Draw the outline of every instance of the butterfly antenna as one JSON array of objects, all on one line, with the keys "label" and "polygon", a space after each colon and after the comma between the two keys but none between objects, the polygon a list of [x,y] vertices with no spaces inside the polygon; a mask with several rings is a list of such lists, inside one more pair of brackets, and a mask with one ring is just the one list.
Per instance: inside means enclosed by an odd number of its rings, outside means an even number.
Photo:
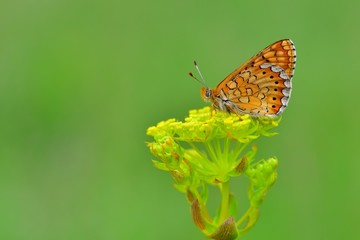
[{"label": "butterfly antenna", "polygon": [[203,84],[203,85],[207,87],[206,81],[205,80],[202,75],[198,65],[196,61],[197,60],[194,60],[194,64],[202,80]]},{"label": "butterfly antenna", "polygon": [[203,82],[198,79],[194,76],[192,72],[190,72],[188,73],[190,77],[191,77],[201,84],[203,85]]}]

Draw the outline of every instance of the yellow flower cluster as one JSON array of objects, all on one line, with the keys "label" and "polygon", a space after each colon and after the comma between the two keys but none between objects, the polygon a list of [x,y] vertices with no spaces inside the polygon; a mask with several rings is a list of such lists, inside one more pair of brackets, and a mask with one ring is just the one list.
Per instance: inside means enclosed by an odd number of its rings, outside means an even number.
[{"label": "yellow flower cluster", "polygon": [[190,142],[205,142],[214,139],[229,138],[241,142],[247,142],[260,136],[261,135],[272,135],[267,131],[277,126],[280,120],[270,117],[256,118],[252,118],[248,115],[239,116],[239,115],[213,111],[208,107],[205,108],[197,110],[191,110],[188,117],[185,118],[185,122],[177,121],[174,119],[170,119],[166,121],[159,122],[157,126],[149,127],[146,133],[150,136],[154,136],[155,140],[165,136],[170,136],[179,141]]},{"label": "yellow flower cluster", "polygon": [[[155,167],[170,173],[175,182],[174,186],[180,191],[185,193],[190,204],[194,222],[205,235],[213,239],[235,239],[249,230],[258,219],[259,207],[268,191],[275,181],[277,175],[276,171],[278,162],[275,157],[265,160],[253,161],[257,150],[255,145],[251,148],[246,150],[250,142],[262,135],[271,136],[275,134],[269,130],[279,125],[280,119],[271,117],[253,118],[248,115],[241,116],[234,114],[212,111],[209,106],[198,110],[191,110],[184,122],[171,119],[159,123],[147,129],[147,135],[152,136],[155,141],[147,143],[153,155],[161,161],[153,160]],[[248,196],[250,203],[249,208],[236,223],[236,198],[230,191],[229,182],[231,178],[244,174],[249,180]],[[216,217],[211,218],[206,209],[206,204],[208,196],[208,185],[214,185],[219,187],[221,194],[221,206]]]}]

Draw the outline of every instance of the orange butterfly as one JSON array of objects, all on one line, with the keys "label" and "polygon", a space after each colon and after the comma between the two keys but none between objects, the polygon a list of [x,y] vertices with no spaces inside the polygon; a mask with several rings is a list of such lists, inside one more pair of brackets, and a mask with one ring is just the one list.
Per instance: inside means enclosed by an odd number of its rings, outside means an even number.
[{"label": "orange butterfly", "polygon": [[292,85],[291,81],[294,73],[296,60],[296,51],[293,42],[289,39],[285,39],[276,42],[267,47],[254,56],[230,74],[213,89],[208,88],[196,62],[194,62],[197,69],[201,77],[201,82],[190,73],[188,74],[204,85],[201,90],[201,96],[206,101],[210,101],[214,109],[227,112],[233,112],[237,114],[249,114],[254,117],[263,116],[276,116],[282,113],[288,104],[292,89]]}]

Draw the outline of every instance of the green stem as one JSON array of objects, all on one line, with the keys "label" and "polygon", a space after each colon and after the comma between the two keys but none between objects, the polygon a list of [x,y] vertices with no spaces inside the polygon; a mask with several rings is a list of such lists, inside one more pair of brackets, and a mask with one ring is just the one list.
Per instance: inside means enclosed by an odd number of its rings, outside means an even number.
[{"label": "green stem", "polygon": [[249,143],[242,143],[238,142],[236,147],[235,150],[236,148],[235,152],[236,151],[234,155],[234,159],[237,159],[243,150],[247,147]]},{"label": "green stem", "polygon": [[217,161],[217,157],[216,153],[215,153],[211,143],[209,143],[205,142],[204,145],[210,158],[214,163],[218,164]]},{"label": "green stem", "polygon": [[230,189],[229,188],[229,181],[228,181],[226,182],[225,182],[220,185],[221,195],[221,206],[219,220],[219,224],[223,223],[227,217],[229,200]]},{"label": "green stem", "polygon": [[223,157],[221,147],[221,140],[217,139],[219,140],[214,141],[214,146],[215,152],[218,157],[218,160],[220,164],[223,164],[224,160],[225,161],[227,160]]},{"label": "green stem", "polygon": [[240,217],[242,218],[238,220],[236,224],[238,227],[245,221],[243,220],[246,220],[252,208],[250,206],[249,209],[245,212],[247,213],[244,213],[242,217]]},{"label": "green stem", "polygon": [[191,142],[187,142],[190,146],[190,147],[196,151],[202,158],[207,159],[207,156],[195,146],[196,145]]},{"label": "green stem", "polygon": [[230,147],[230,140],[229,138],[225,138],[224,142],[223,153],[223,157],[225,160],[226,165],[227,163],[227,167],[232,164],[233,159],[229,159],[229,154],[230,150],[229,145]]}]

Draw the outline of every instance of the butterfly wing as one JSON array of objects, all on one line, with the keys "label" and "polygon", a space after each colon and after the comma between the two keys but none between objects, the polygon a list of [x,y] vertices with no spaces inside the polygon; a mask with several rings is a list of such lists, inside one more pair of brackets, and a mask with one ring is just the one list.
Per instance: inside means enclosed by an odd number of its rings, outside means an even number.
[{"label": "butterfly wing", "polygon": [[296,60],[296,53],[294,43],[289,39],[284,39],[276,42],[265,48],[242,65],[224,79],[213,91],[213,103],[217,109],[225,109],[240,114],[249,114],[253,116],[272,116],[281,114],[287,106],[291,92],[291,82],[294,72]]}]

